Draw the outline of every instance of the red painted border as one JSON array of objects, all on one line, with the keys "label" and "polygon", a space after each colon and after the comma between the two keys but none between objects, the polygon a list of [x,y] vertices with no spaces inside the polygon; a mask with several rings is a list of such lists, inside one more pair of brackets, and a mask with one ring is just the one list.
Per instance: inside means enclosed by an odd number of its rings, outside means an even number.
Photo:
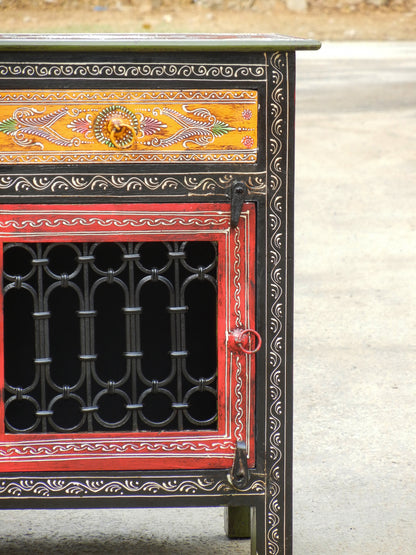
[{"label": "red painted border", "polygon": [[[227,333],[236,327],[253,328],[254,321],[255,208],[250,202],[245,205],[237,229],[230,229],[230,209],[228,204],[197,204],[65,205],[5,205],[0,211],[0,243],[14,241],[103,241],[120,240],[120,233],[124,241],[181,240],[212,240],[218,243],[218,409],[218,430],[210,431],[71,434],[4,434],[4,404],[0,401],[0,467],[1,471],[66,470],[135,470],[179,468],[231,468],[237,440],[247,441],[250,467],[254,465],[254,357],[231,352],[227,344]],[[0,340],[0,385],[3,391],[3,342]],[[3,313],[1,309],[0,331],[3,338]]]}]

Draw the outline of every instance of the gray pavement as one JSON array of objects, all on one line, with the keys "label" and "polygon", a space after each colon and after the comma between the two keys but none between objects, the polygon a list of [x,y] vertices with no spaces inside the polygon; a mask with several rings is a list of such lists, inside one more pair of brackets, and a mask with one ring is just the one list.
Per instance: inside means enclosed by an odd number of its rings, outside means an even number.
[{"label": "gray pavement", "polygon": [[416,554],[415,497],[416,351],[415,301],[416,261],[416,44],[325,45],[321,53],[300,55],[298,68],[297,191],[295,330],[295,555],[341,554],[358,555]]},{"label": "gray pavement", "polygon": [[[416,43],[325,44],[320,52],[298,54],[295,310],[294,533],[294,555],[394,555],[414,555],[416,551],[415,439],[416,360],[415,307],[416,258]],[[222,508],[196,509],[68,511],[0,511],[0,553],[142,553],[148,555],[177,555],[249,554],[249,541],[227,541],[222,532]]]}]

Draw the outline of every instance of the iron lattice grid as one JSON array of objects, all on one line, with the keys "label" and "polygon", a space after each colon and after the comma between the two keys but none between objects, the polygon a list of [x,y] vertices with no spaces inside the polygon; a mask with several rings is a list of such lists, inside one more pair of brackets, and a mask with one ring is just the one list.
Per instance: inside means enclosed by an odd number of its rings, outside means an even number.
[{"label": "iron lattice grid", "polygon": [[5,342],[5,425],[8,433],[78,432],[207,429],[215,428],[217,417],[217,347],[216,342],[217,280],[217,243],[208,241],[166,242],[61,243],[5,243],[3,281]]}]

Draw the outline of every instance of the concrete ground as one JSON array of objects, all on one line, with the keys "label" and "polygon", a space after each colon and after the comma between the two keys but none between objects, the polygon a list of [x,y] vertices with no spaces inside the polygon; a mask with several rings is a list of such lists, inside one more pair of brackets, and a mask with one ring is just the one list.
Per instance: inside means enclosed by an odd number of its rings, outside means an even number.
[{"label": "concrete ground", "polygon": [[[416,551],[415,437],[416,411],[416,328],[415,324],[416,242],[416,43],[359,43],[351,44],[325,44],[321,51],[298,54],[297,125],[295,345],[294,498],[294,555],[414,555]],[[0,511],[0,553],[78,553],[169,555],[249,554],[249,541],[228,541],[223,534],[222,508],[95,511]]]},{"label": "concrete ground", "polygon": [[295,336],[295,488],[294,551],[296,555],[346,554],[350,555],[399,554],[414,555],[416,551],[416,466],[416,326],[415,322],[416,236],[416,43],[324,45],[322,52],[299,55],[297,150]]}]

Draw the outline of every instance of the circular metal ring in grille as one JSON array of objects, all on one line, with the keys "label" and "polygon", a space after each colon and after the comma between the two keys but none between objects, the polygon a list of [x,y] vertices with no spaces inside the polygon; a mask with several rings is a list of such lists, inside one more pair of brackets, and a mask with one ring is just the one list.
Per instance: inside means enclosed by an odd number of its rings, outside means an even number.
[{"label": "circular metal ring in grille", "polygon": [[4,246],[4,266],[3,279],[5,343],[5,426],[9,433],[63,433],[115,431],[215,429],[217,417],[217,245],[211,242],[187,242],[39,243],[9,243]]}]

